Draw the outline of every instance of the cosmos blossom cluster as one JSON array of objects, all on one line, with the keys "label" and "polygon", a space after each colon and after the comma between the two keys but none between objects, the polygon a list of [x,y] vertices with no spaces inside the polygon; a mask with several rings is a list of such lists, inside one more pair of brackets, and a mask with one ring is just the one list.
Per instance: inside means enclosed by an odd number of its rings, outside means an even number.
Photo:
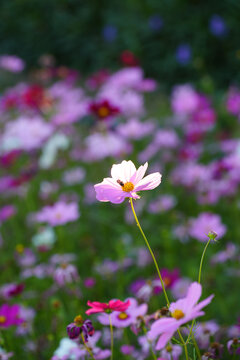
[{"label": "cosmos blossom cluster", "polygon": [[240,112],[240,89],[232,86],[224,96],[219,107],[213,96],[190,84],[175,85],[169,98],[163,97],[155,80],[146,78],[138,63],[126,63],[126,67],[114,72],[103,69],[85,79],[78,71],[62,66],[55,66],[52,57],[45,57],[41,68],[31,73],[30,80],[17,80],[25,64],[18,57],[0,56],[0,71],[6,75],[11,71],[16,77],[16,83],[3,90],[0,96],[0,240],[1,265],[0,304],[0,359],[18,358],[63,360],[110,359],[200,360],[238,358],[240,351],[240,331],[237,281],[240,275],[239,268],[240,251],[237,242],[239,235],[238,222],[239,214],[240,152],[239,120]]}]

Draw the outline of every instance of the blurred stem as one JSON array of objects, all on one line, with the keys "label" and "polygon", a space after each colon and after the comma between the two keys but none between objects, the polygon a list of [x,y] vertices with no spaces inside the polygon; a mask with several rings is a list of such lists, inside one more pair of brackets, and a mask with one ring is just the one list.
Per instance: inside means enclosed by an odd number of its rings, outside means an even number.
[{"label": "blurred stem", "polygon": [[[132,198],[129,198],[131,206],[132,211],[136,222],[139,229],[144,239],[148,249],[151,255],[153,260],[159,277],[162,286],[163,292],[169,309],[170,303],[166,292],[164,283],[155,257],[148,241],[142,229],[138,219],[133,205],[133,202]],[[186,359],[187,360],[189,359],[188,356],[187,346],[183,338],[179,329],[178,328],[178,333],[184,348]]]},{"label": "blurred stem", "polygon": [[84,338],[84,334],[82,333],[81,335],[85,349],[86,349],[92,359],[95,360],[95,359],[91,350],[87,345]]},{"label": "blurred stem", "polygon": [[197,355],[199,359],[200,360],[202,359],[200,351],[198,345],[194,336],[192,336],[192,341],[193,339],[194,346],[196,350]]},{"label": "blurred stem", "polygon": [[109,323],[110,327],[111,341],[111,360],[113,360],[113,344],[114,346],[113,341],[114,341],[113,336],[113,328],[112,323],[111,316],[109,313]]},{"label": "blurred stem", "polygon": [[142,229],[138,219],[133,205],[133,201],[131,197],[130,199],[130,202],[132,211],[136,222],[139,229],[144,239],[148,249],[151,255],[157,271],[161,284],[163,291],[168,307],[170,306],[170,303],[166,292],[165,287],[160,271],[155,257],[148,241]]},{"label": "blurred stem", "polygon": [[179,336],[184,348],[186,360],[187,360],[189,359],[188,354],[187,345],[183,338],[181,334],[180,329],[177,330],[177,331],[179,335]]}]

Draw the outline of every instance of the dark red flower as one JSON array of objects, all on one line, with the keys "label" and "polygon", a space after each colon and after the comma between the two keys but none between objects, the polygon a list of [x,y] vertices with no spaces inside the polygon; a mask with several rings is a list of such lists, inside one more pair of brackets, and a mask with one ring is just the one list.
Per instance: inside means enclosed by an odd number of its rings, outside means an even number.
[{"label": "dark red flower", "polygon": [[109,101],[107,100],[102,100],[100,101],[91,103],[89,107],[89,111],[94,114],[101,120],[107,119],[119,114],[120,113],[120,109],[118,107],[111,105]]},{"label": "dark red flower", "polygon": [[137,66],[139,65],[139,61],[135,55],[130,51],[128,50],[126,50],[121,53],[120,59],[123,65],[132,67]]}]

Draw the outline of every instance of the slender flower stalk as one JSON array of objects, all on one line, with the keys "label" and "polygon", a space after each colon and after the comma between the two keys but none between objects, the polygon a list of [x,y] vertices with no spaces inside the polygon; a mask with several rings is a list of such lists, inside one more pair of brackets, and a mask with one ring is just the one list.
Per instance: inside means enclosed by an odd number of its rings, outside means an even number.
[{"label": "slender flower stalk", "polygon": [[92,359],[95,360],[95,359],[91,350],[87,345],[84,338],[84,334],[82,333],[81,335],[84,346],[87,351]]},{"label": "slender flower stalk", "polygon": [[[206,252],[211,240],[215,240],[217,234],[213,232],[210,232],[208,235],[209,239],[205,246],[201,257],[199,269],[198,278],[198,283],[201,284],[201,280],[202,268],[205,255]],[[191,336],[193,340],[193,341],[199,360],[201,360],[201,354],[194,336],[194,334],[192,334],[193,327],[195,322],[193,319],[190,330],[186,343],[187,344],[189,343]]]},{"label": "slender flower stalk", "polygon": [[[210,243],[213,238],[211,234],[211,237],[209,234],[209,239],[203,251],[201,259],[199,269],[198,282],[200,285],[201,281],[201,277],[203,262],[205,255],[207,249]],[[214,239],[216,237],[215,235]]]},{"label": "slender flower stalk", "polygon": [[[140,224],[133,205],[133,200],[132,198],[128,199],[130,200],[131,207],[136,223],[144,239],[150,253],[154,262],[156,268],[162,287],[163,291],[168,307],[170,306],[169,298],[168,297],[161,274],[160,270],[157,263],[156,259],[148,241],[144,233]],[[188,357],[188,355],[187,346],[183,338],[179,329],[177,330],[179,335],[179,336],[184,348],[186,360],[190,359]]]},{"label": "slender flower stalk", "polygon": [[148,249],[151,255],[153,260],[159,277],[163,291],[168,307],[170,306],[170,304],[167,293],[166,292],[163,280],[155,257],[148,241],[143,231],[138,219],[133,205],[133,201],[131,197],[129,200],[130,200],[131,207],[135,220],[140,231],[144,239]]},{"label": "slender flower stalk", "polygon": [[109,323],[110,327],[111,341],[111,360],[113,360],[113,351],[114,343],[113,332],[113,328],[112,323],[111,316],[109,313]]}]

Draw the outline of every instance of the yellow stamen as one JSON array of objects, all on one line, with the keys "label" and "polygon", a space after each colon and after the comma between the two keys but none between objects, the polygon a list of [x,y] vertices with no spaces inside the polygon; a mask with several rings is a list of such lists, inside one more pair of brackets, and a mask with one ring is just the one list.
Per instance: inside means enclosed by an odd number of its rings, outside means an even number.
[{"label": "yellow stamen", "polygon": [[173,317],[178,320],[179,320],[185,316],[185,315],[182,310],[177,309],[173,311],[175,312],[172,313],[172,317]]},{"label": "yellow stamen", "polygon": [[6,317],[4,316],[0,316],[0,324],[4,324],[6,321]]},{"label": "yellow stamen", "polygon": [[81,326],[83,323],[83,319],[81,315],[77,315],[74,319],[74,323],[78,326]]},{"label": "yellow stamen", "polygon": [[98,111],[98,115],[101,117],[105,117],[109,115],[109,109],[105,106],[103,106],[99,108]]},{"label": "yellow stamen", "polygon": [[172,346],[168,345],[166,348],[167,353],[168,352],[172,352]]},{"label": "yellow stamen", "polygon": [[166,286],[170,285],[171,281],[172,280],[168,277],[164,277],[163,279],[165,286]]},{"label": "yellow stamen", "polygon": [[134,188],[134,186],[132,182],[126,182],[122,187],[123,191],[128,192],[132,191]]},{"label": "yellow stamen", "polygon": [[124,320],[128,318],[128,316],[125,312],[121,312],[118,316],[118,317],[120,320]]},{"label": "yellow stamen", "polygon": [[21,244],[17,244],[16,246],[16,250],[19,254],[23,253],[24,250],[24,246]]}]

